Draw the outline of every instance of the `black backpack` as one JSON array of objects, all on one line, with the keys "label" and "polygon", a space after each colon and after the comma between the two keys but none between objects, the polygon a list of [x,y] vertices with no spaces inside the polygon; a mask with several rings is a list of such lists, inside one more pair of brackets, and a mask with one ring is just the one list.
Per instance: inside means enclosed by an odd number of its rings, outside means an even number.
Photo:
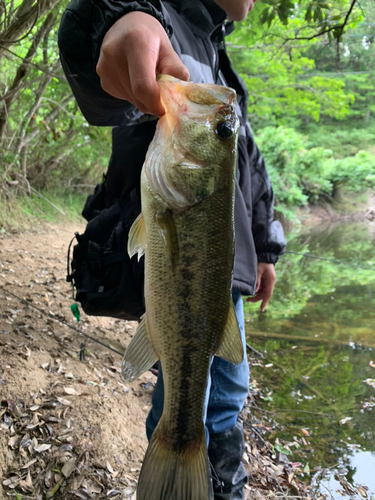
[{"label": "black backpack", "polygon": [[[137,255],[130,259],[127,250],[128,233],[133,222],[140,212],[140,196],[136,189],[132,191],[127,201],[116,201],[110,208],[105,208],[105,182],[96,186],[94,194],[88,197],[82,214],[88,221],[84,234],[76,233],[69,246],[67,261],[67,281],[72,283],[75,290],[74,299],[80,303],[85,313],[89,315],[100,316],[107,316],[129,320],[139,320],[145,311],[143,294],[144,274],[144,256],[138,261]],[[73,248],[72,260],[69,252],[75,238],[78,242]]]}]

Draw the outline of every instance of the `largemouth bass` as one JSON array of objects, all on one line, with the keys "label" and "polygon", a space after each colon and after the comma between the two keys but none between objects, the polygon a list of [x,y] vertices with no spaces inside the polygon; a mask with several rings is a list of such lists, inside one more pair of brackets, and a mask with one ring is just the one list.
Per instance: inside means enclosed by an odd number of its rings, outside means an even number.
[{"label": "largemouth bass", "polygon": [[137,500],[209,500],[209,470],[203,417],[206,391],[212,355],[218,355],[238,365],[243,359],[244,353],[231,295],[231,281],[234,257],[234,196],[237,142],[239,124],[234,109],[236,96],[233,90],[215,85],[186,83],[163,75],[159,80],[162,100],[166,113],[159,121],[154,138],[149,147],[141,175],[142,213],[134,223],[129,234],[128,250],[130,256],[145,254],[145,298],[146,312],[126,352],[122,367],[123,376],[130,382],[160,359],[164,382],[164,404],[162,416],[152,436],[141,470],[137,492]]}]

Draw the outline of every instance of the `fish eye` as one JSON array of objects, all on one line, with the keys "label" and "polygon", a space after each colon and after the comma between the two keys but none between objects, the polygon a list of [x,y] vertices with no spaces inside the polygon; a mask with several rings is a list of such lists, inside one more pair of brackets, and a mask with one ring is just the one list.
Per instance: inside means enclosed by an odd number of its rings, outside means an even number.
[{"label": "fish eye", "polygon": [[226,140],[232,137],[234,132],[232,127],[229,122],[223,121],[218,123],[216,129],[216,133],[219,137],[222,140]]}]

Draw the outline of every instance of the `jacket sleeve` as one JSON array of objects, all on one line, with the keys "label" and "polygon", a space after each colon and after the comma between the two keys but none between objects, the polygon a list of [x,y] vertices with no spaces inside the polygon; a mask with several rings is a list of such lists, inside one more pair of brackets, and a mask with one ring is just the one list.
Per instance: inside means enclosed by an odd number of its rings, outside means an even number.
[{"label": "jacket sleeve", "polygon": [[251,130],[248,140],[248,151],[250,163],[252,184],[252,202],[253,206],[252,223],[252,230],[258,262],[263,262],[276,264],[279,257],[285,252],[286,243],[282,226],[280,222],[273,220],[274,210],[274,197],[271,183],[266,168],[264,160],[253,138]]},{"label": "jacket sleeve", "polygon": [[74,95],[83,114],[91,125],[114,126],[120,125],[129,119],[136,118],[142,114],[129,102],[115,98],[104,91],[101,87],[99,77],[96,72],[96,67],[99,57],[101,44],[106,33],[119,18],[128,13],[134,11],[144,12],[153,16],[161,23],[169,36],[171,32],[171,27],[169,23],[167,14],[160,0],[143,1],[107,0],[72,0],[63,15],[61,21],[58,36],[61,63]]}]

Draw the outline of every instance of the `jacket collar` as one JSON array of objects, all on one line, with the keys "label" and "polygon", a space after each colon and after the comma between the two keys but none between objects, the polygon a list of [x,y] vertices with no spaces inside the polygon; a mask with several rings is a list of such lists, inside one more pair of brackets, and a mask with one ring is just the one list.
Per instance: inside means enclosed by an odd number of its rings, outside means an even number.
[{"label": "jacket collar", "polygon": [[195,32],[198,36],[203,37],[214,32],[219,26],[221,27],[227,18],[225,11],[220,8],[213,0],[167,0],[180,14],[189,24],[193,32]]}]

